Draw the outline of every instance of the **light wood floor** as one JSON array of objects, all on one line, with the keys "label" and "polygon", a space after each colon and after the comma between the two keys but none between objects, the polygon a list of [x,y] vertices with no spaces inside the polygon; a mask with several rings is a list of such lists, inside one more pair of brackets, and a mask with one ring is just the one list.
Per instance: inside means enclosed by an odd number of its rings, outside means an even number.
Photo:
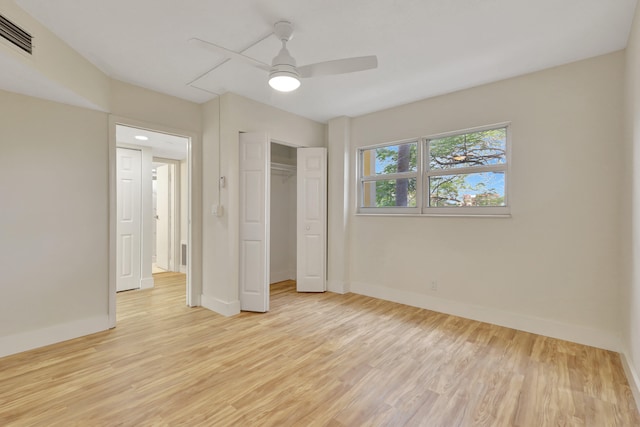
[{"label": "light wood floor", "polygon": [[0,426],[170,426],[177,425],[198,426],[316,426],[405,425],[444,426],[640,426],[640,419],[618,357],[615,353],[357,295],[296,294],[293,281],[272,285],[271,311],[266,314],[243,313],[228,319],[205,309],[184,306],[184,275],[167,272],[156,277],[157,288],[118,294],[118,327],[113,330],[0,359]]}]

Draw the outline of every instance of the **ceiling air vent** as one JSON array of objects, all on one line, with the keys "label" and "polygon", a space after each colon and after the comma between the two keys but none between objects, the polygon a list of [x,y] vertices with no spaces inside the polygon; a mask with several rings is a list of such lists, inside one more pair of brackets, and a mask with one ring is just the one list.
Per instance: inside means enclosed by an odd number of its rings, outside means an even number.
[{"label": "ceiling air vent", "polygon": [[0,36],[1,36],[19,48],[32,55],[32,36],[28,33],[5,17],[0,14]]}]

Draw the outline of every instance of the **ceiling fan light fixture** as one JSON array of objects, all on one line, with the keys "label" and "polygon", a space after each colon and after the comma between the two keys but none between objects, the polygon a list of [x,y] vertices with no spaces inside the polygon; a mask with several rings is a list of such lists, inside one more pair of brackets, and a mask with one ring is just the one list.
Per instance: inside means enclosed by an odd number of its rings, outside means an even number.
[{"label": "ceiling fan light fixture", "polygon": [[281,92],[290,92],[296,90],[301,84],[299,79],[297,75],[282,71],[277,71],[270,73],[269,81],[269,85],[274,89]]},{"label": "ceiling fan light fixture", "polygon": [[299,73],[296,67],[296,62],[285,47],[286,40],[282,40],[283,46],[278,55],[273,59],[269,77],[269,85],[274,89],[281,92],[290,92],[295,90],[301,85]]}]

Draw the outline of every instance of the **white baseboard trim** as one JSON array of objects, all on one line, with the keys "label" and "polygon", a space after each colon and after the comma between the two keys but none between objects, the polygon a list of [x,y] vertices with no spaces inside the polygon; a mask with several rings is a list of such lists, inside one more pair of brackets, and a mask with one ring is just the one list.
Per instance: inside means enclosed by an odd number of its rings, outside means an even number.
[{"label": "white baseboard trim", "polygon": [[330,281],[327,281],[327,291],[332,292],[340,294],[345,294],[349,292],[349,290],[347,284],[341,281],[332,280],[328,280]]},{"label": "white baseboard trim", "polygon": [[222,315],[227,317],[235,315],[240,313],[240,302],[239,300],[228,302],[223,301],[216,298],[201,294],[201,306]]},{"label": "white baseboard trim", "polygon": [[632,359],[629,352],[626,350],[620,353],[621,359],[625,373],[629,383],[632,393],[634,397],[637,409],[640,409],[640,378],[632,362]]},{"label": "white baseboard trim", "polygon": [[566,323],[507,311],[440,298],[434,296],[362,283],[358,282],[351,282],[351,292],[412,306],[506,327],[604,349],[619,352],[621,348],[621,340],[619,334],[615,332]]},{"label": "white baseboard trim", "polygon": [[109,318],[106,313],[104,316],[98,316],[66,323],[56,325],[31,331],[0,337],[0,357],[3,357],[61,342],[91,334],[107,330],[109,329]]},{"label": "white baseboard trim", "polygon": [[153,277],[149,277],[145,278],[142,278],[140,281],[140,289],[150,289],[154,287],[154,281]]},{"label": "white baseboard trim", "polygon": [[275,283],[287,280],[295,280],[296,278],[295,272],[293,272],[289,270],[285,270],[285,271],[274,272],[270,272],[270,283]]}]

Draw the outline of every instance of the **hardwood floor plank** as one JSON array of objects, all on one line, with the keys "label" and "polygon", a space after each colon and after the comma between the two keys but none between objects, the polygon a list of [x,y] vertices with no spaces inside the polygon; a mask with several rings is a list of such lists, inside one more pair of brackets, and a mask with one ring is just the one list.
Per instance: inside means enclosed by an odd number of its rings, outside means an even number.
[{"label": "hardwood floor plank", "polygon": [[186,307],[184,274],[164,273],[155,276],[156,288],[118,294],[118,325],[116,329],[0,359],[0,426],[172,426],[176,425],[231,426],[511,426],[640,426],[640,418],[617,353],[352,294],[298,294],[292,281],[271,285],[271,311],[263,314],[244,313],[227,318],[202,308]]}]

